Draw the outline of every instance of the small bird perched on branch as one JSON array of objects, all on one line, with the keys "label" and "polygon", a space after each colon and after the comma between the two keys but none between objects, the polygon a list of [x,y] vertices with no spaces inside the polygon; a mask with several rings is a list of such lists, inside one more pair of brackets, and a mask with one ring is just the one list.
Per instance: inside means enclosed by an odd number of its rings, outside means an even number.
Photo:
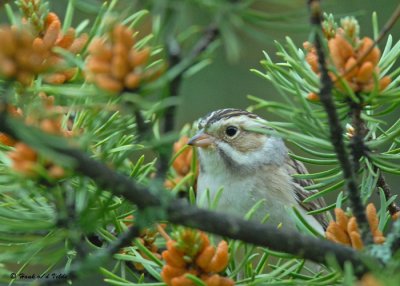
[{"label": "small bird perched on branch", "polygon": [[[221,186],[223,191],[218,201],[218,210],[238,215],[243,216],[257,203],[262,199],[262,206],[258,208],[252,218],[261,221],[268,213],[269,217],[266,223],[287,229],[296,230],[296,224],[289,212],[294,205],[309,224],[322,235],[328,223],[325,214],[320,214],[313,216],[307,214],[308,211],[319,209],[325,206],[325,201],[321,198],[308,203],[303,203],[304,199],[317,191],[305,191],[304,187],[313,185],[313,181],[293,178],[292,174],[307,174],[307,170],[301,162],[291,159],[288,155],[288,151],[282,139],[273,134],[273,130],[265,125],[266,121],[253,113],[237,109],[222,109],[213,112],[200,119],[198,126],[199,130],[197,134],[191,138],[188,144],[197,147],[198,151],[200,166],[197,189],[197,204],[201,207],[207,207],[215,198]],[[209,191],[210,200],[205,199],[207,190]]]}]

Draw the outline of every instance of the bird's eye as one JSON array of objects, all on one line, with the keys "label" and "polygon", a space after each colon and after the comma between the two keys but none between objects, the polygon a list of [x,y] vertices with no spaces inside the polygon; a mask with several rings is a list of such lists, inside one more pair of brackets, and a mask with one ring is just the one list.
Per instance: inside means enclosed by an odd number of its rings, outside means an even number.
[{"label": "bird's eye", "polygon": [[234,126],[228,126],[225,131],[226,135],[230,137],[232,137],[236,135],[238,130],[238,128]]}]

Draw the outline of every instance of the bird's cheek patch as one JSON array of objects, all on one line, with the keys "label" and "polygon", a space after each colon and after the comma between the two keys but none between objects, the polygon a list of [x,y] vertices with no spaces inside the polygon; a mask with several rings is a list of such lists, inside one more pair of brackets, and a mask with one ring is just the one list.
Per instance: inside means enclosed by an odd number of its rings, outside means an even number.
[{"label": "bird's cheek patch", "polygon": [[247,153],[257,151],[262,149],[263,147],[264,140],[262,139],[266,137],[259,134],[251,134],[249,133],[245,135],[247,136],[242,136],[235,141],[232,145],[234,145],[234,148],[243,153]]}]

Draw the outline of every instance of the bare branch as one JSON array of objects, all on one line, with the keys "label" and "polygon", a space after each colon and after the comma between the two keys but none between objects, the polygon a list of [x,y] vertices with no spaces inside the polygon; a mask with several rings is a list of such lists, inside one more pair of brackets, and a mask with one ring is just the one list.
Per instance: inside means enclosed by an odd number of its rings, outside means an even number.
[{"label": "bare branch", "polygon": [[[180,73],[175,76],[169,84],[169,96],[174,97],[179,95],[179,94],[183,73],[195,63],[197,59],[217,37],[219,33],[217,26],[211,24],[205,31],[203,35],[193,47],[189,53],[183,57],[181,49],[175,38],[171,38],[168,42],[168,54],[169,68],[171,69],[184,61],[188,64]],[[176,110],[175,106],[170,106],[165,110],[164,119],[164,126],[163,130],[165,134],[174,130]],[[160,176],[166,173],[168,166],[168,157],[164,152],[160,152],[157,175]]]},{"label": "bare branch", "polygon": [[[172,80],[169,85],[169,92],[170,96],[177,96],[179,93],[179,91],[183,74],[188,68],[190,68],[197,59],[217,37],[219,33],[217,26],[211,24],[205,31],[203,35],[193,47],[191,51],[183,59],[181,50],[179,45],[173,37],[169,42],[168,49],[169,64],[171,68],[179,64],[184,60],[190,63],[187,67]],[[169,132],[174,129],[175,111],[175,106],[171,106],[167,108],[165,113],[164,132]]]},{"label": "bare branch", "polygon": [[352,159],[353,159],[354,172],[357,173],[360,167],[360,159],[367,154],[368,149],[364,141],[365,136],[367,133],[367,129],[365,124],[361,117],[362,109],[362,103],[356,103],[351,101],[349,102],[351,109],[352,122],[352,126],[354,129],[354,133],[351,139],[350,143]]},{"label": "bare branch", "polygon": [[[383,191],[385,195],[385,199],[388,200],[393,196],[391,190],[390,186],[387,183],[383,175],[380,170],[378,171],[380,171],[378,179],[377,184],[378,187],[382,188]],[[393,215],[400,211],[400,207],[393,201],[390,205],[389,203],[388,209],[390,214]]]},{"label": "bare branch", "polygon": [[[360,159],[363,156],[369,157],[369,150],[365,143],[365,136],[369,130],[361,116],[362,103],[357,103],[351,102],[352,108],[352,125],[355,131],[350,143],[352,150],[353,163],[355,167],[355,171],[358,172]],[[382,188],[386,200],[389,200],[393,195],[390,187],[387,183],[380,169],[376,166],[374,166],[374,170],[379,173],[377,183],[377,187]],[[387,208],[392,216],[393,215],[400,211],[400,207],[398,207],[394,201],[389,204]]]},{"label": "bare branch", "polygon": [[372,237],[370,233],[368,224],[364,209],[358,189],[354,167],[349,158],[348,153],[343,140],[343,130],[336,109],[335,105],[332,99],[332,92],[333,84],[328,72],[322,36],[322,12],[319,0],[311,0],[308,2],[311,14],[310,21],[315,30],[314,37],[314,44],[317,52],[321,75],[320,79],[321,81],[320,100],[327,114],[330,131],[330,138],[340,164],[342,169],[351,206],[353,213],[356,218],[360,228],[364,242],[368,242],[372,241]]}]

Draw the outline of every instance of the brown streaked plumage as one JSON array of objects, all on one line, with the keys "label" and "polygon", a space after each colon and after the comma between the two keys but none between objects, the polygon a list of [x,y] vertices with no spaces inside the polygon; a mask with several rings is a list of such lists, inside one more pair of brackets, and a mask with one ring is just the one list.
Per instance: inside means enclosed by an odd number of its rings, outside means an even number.
[{"label": "brown streaked plumage", "polygon": [[[288,157],[286,162],[287,170],[290,176],[292,176],[294,185],[294,190],[299,203],[307,211],[312,211],[324,208],[326,205],[325,201],[322,197],[307,203],[302,202],[310,196],[318,192],[318,190],[305,190],[304,187],[311,186],[315,183],[311,180],[303,179],[299,179],[293,178],[293,174],[309,174],[303,163]],[[325,213],[315,215],[316,218],[325,230],[328,226],[328,219]]]},{"label": "brown streaked plumage", "polygon": [[201,124],[201,122],[205,122],[203,126],[210,125],[214,123],[223,119],[230,119],[228,118],[244,115],[254,119],[259,118],[258,116],[254,114],[244,110],[236,109],[232,108],[228,108],[226,109],[221,109],[210,113],[205,116],[200,120],[199,124]]}]

